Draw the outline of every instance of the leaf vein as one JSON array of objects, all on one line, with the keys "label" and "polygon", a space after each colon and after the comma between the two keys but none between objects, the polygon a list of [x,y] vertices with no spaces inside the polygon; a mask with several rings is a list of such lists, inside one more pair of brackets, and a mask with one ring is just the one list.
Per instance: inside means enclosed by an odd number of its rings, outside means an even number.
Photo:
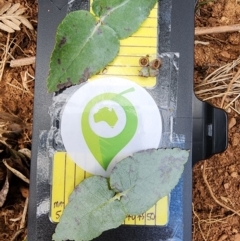
[{"label": "leaf vein", "polygon": [[120,8],[125,5],[129,2],[131,1],[129,0],[125,0],[127,1],[123,1],[122,3],[108,11],[105,15],[103,15],[100,19],[101,22],[104,22],[104,19],[110,14],[119,8]]}]

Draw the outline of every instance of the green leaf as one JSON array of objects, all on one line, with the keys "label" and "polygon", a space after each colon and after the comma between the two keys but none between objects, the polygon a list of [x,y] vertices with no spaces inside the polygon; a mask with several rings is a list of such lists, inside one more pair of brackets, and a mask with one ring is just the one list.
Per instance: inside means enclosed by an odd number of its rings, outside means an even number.
[{"label": "green leaf", "polygon": [[96,237],[100,235],[103,231],[115,228],[121,225],[126,215],[125,211],[123,209],[121,202],[114,197],[114,191],[110,190],[107,179],[99,176],[95,176],[86,179],[77,186],[74,191],[71,195],[69,199],[69,203],[66,207],[60,220],[60,222],[57,226],[56,231],[52,238],[53,240],[58,241],[66,240],[83,241],[91,240]]},{"label": "green leaf", "polygon": [[115,32],[108,26],[97,22],[94,16],[87,11],[80,10],[71,13],[67,15],[57,29],[56,42],[54,50],[51,57],[49,78],[48,76],[47,85],[49,92],[57,91],[62,88],[81,83],[85,81],[90,77],[98,72],[116,57],[119,50],[119,41]]},{"label": "green leaf", "polygon": [[127,213],[131,215],[137,215],[146,211],[154,205],[161,198],[169,194],[171,190],[175,187],[179,180],[184,169],[184,165],[188,159],[189,152],[175,148],[176,149],[163,149],[143,151],[136,153],[131,157],[126,158],[117,164],[113,170],[110,177],[110,183],[112,190],[113,188],[115,192],[126,193],[122,196],[121,201]]},{"label": "green leaf", "polygon": [[151,10],[156,4],[157,0],[94,0],[92,7],[93,11],[96,15],[96,16],[100,17],[100,21],[104,24],[110,26],[116,32],[120,39],[123,39],[133,34],[140,26],[143,22],[149,15]]},{"label": "green leaf", "polygon": [[151,208],[159,199],[169,194],[178,182],[184,169],[184,165],[188,159],[189,152],[178,149],[162,149],[156,150],[152,149],[136,153],[131,157],[128,157],[119,162],[113,170],[110,176],[110,187],[107,179],[102,177],[97,176],[91,177],[86,179],[77,186],[69,198],[69,202],[64,211],[59,223],[53,236],[53,240],[58,241],[66,240],[85,241],[91,240],[100,235],[103,231],[115,228],[121,225],[127,215],[139,215]]}]

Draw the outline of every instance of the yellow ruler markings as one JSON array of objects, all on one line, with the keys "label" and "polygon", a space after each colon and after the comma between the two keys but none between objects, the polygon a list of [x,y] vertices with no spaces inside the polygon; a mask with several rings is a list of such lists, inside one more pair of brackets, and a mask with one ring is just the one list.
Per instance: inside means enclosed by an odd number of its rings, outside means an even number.
[{"label": "yellow ruler markings", "polygon": [[144,27],[142,26],[134,35],[134,37],[147,37],[156,38],[156,28],[154,27],[152,28],[148,27]]},{"label": "yellow ruler markings", "polygon": [[163,225],[163,223],[165,223],[164,225],[166,225],[168,221],[168,215],[166,215],[166,209],[168,214],[169,210],[169,196],[165,196],[165,197],[161,199],[161,200],[157,202],[156,207],[157,212],[156,219],[156,225]]},{"label": "yellow ruler markings", "polygon": [[140,80],[137,76],[133,76],[122,74],[117,74],[119,75],[113,74],[106,74],[103,76],[114,76],[116,77],[127,78],[125,79],[132,78],[130,79],[143,87],[149,87],[149,83],[152,83],[153,86],[155,82],[154,81],[153,79],[151,82],[146,83],[145,78],[141,79]]},{"label": "yellow ruler markings", "polygon": [[156,21],[157,23],[157,18],[148,18],[142,23],[141,27],[156,28],[157,30]]},{"label": "yellow ruler markings", "polygon": [[154,206],[147,211],[145,215],[146,217],[146,225],[156,225],[156,218],[157,212],[155,204]]},{"label": "yellow ruler markings", "polygon": [[79,183],[85,178],[86,174],[84,173],[86,173],[83,169],[79,168],[78,167],[75,163],[76,168],[75,175],[75,185],[77,185]]},{"label": "yellow ruler markings", "polygon": [[128,64],[131,67],[136,67],[140,68],[139,67],[138,65],[134,66],[135,63],[136,65],[136,60],[140,59],[139,58],[134,56],[119,56],[117,59],[112,62],[113,66],[117,66],[115,67],[121,66],[121,67],[126,65],[126,59]]},{"label": "yellow ruler markings", "polygon": [[68,155],[65,155],[65,159],[67,164],[65,168],[65,200],[64,202],[66,207],[67,203],[68,205],[68,198],[75,186],[75,170],[76,166],[74,162],[72,161],[71,160]]},{"label": "yellow ruler markings", "polygon": [[136,216],[134,215],[128,215],[125,220],[124,223],[126,225],[135,225],[136,223]]},{"label": "yellow ruler markings", "polygon": [[[111,66],[111,68],[107,69],[105,73],[105,75],[120,76],[124,76],[122,75],[129,76],[135,76],[135,71],[136,71],[140,68],[136,67],[128,67],[128,68],[126,71],[123,67],[122,69],[122,66],[118,66],[114,65],[115,66]],[[120,73],[116,74],[117,70]]]},{"label": "yellow ruler markings", "polygon": [[[53,165],[52,182],[51,204],[51,208],[50,217],[53,222],[58,222],[66,205],[67,205],[69,196],[77,185],[83,180],[92,175],[82,169],[73,162],[67,153],[63,152],[59,152],[54,155]],[[158,225],[162,226],[167,224],[168,220],[168,197],[166,196],[144,214],[133,216],[130,215],[125,218],[124,224],[129,225]]]},{"label": "yellow ruler markings", "polygon": [[[156,40],[155,38],[141,37],[130,37],[126,39],[123,39],[121,42],[121,46],[127,46],[144,47],[156,47]],[[141,38],[141,41],[139,41],[139,38]]]},{"label": "yellow ruler markings", "polygon": [[58,222],[61,216],[65,206],[65,178],[65,169],[66,163],[65,156],[66,158],[66,153],[60,152],[62,153],[56,153],[54,156],[53,167],[52,165],[53,170],[52,181],[51,202],[51,220],[54,222]]},{"label": "yellow ruler markings", "polygon": [[[155,57],[156,55],[156,48],[154,47],[148,47],[142,48],[131,46],[133,47],[126,46],[122,46],[120,49],[118,57],[119,56],[128,56],[135,57],[136,59],[134,65],[138,65],[139,59],[141,56],[145,56],[146,54],[146,53],[151,56]],[[140,78],[137,74],[136,76],[139,78]],[[127,65],[127,60],[125,62]],[[115,58],[114,62],[116,60]],[[112,65],[112,63],[109,64]]]},{"label": "yellow ruler markings", "polygon": [[[144,21],[138,31],[131,36],[127,38],[120,41],[120,50],[117,56],[114,61],[107,66],[98,74],[92,77],[91,80],[106,76],[115,76],[124,77],[137,83],[145,87],[152,87],[156,85],[156,77],[147,77],[149,78],[139,76],[139,71],[142,69],[139,65],[139,58],[143,56],[150,55],[150,60],[156,58],[157,52],[157,34],[158,30],[157,27],[158,9],[158,5],[156,4],[155,8],[151,10],[149,17]],[[119,61],[121,64],[121,68],[119,68]],[[127,57],[133,57],[130,59]]]},{"label": "yellow ruler markings", "polygon": [[[144,213],[142,214],[134,216],[136,217],[135,220],[135,225],[146,225],[146,214]],[[127,219],[130,217],[125,218]]]}]

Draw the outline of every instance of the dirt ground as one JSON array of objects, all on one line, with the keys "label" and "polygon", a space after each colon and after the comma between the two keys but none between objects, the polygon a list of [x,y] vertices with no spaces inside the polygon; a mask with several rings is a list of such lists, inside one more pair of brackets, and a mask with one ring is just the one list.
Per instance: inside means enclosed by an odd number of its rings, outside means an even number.
[{"label": "dirt ground", "polygon": [[[27,16],[33,27],[33,31],[29,29],[22,24],[20,26],[21,30],[10,34],[5,32],[0,29],[0,53],[1,59],[0,66],[0,205],[5,195],[3,191],[6,183],[6,178],[10,184],[9,191],[6,187],[4,191],[8,192],[6,200],[3,207],[0,206],[0,241],[20,240],[23,241],[27,233],[26,227],[27,223],[27,217],[24,213],[24,208],[27,204],[28,198],[28,191],[29,185],[25,182],[13,175],[8,170],[2,162],[4,158],[11,167],[21,172],[27,178],[29,178],[29,163],[24,163],[19,159],[19,155],[16,156],[14,162],[9,159],[9,150],[6,148],[6,144],[15,151],[25,148],[31,150],[32,113],[34,84],[35,64],[25,66],[10,68],[10,60],[32,57],[36,55],[37,6],[37,1],[31,0],[9,0],[11,4],[18,3],[22,4],[19,8],[27,8],[23,15]],[[0,0],[0,7],[8,2]],[[13,158],[13,153],[10,154]]]},{"label": "dirt ground", "polygon": [[[230,106],[234,108],[227,108],[229,120],[229,127],[228,148],[224,153],[216,155],[206,161],[202,161],[195,166],[193,170],[193,240],[196,241],[240,241],[240,158],[239,160],[240,153],[239,143],[240,135],[240,120],[238,98]],[[235,32],[231,33],[226,33],[206,35],[199,37],[195,39],[204,43],[200,44],[195,44],[195,80],[196,86],[202,82],[208,75],[220,67],[239,58],[240,54],[240,32]],[[240,19],[240,4],[235,0],[220,0],[216,1],[210,1],[206,4],[201,5],[196,9],[195,22],[196,27],[208,27],[238,24]],[[223,107],[227,105],[232,96],[227,97],[222,105],[222,97],[211,99],[211,103],[219,107]],[[239,67],[238,65],[233,71],[235,75]],[[217,90],[221,93],[223,91]]]},{"label": "dirt ground", "polygon": [[[37,20],[37,5],[35,0],[13,0],[13,3],[20,2],[22,7],[27,8],[25,13],[33,26],[34,31],[22,26],[20,31],[8,34],[0,30],[0,77],[2,72],[3,74],[0,84],[0,133],[1,137],[0,148],[0,204],[3,187],[6,183],[6,177],[10,178],[10,187],[5,204],[0,209],[0,240],[23,240],[26,236],[26,219],[23,214],[28,194],[28,184],[13,175],[10,175],[2,161],[2,153],[8,153],[6,146],[1,144],[3,142],[16,151],[23,148],[31,149],[32,108],[33,98],[35,64],[13,68],[9,66],[11,60],[35,56]],[[208,160],[199,162],[193,169],[193,241],[240,241],[240,150],[238,146],[240,135],[240,103],[237,97],[227,109],[229,120],[229,143],[228,148],[224,153],[216,155]],[[239,58],[240,54],[240,32],[232,32],[233,33],[209,34],[196,37],[195,52],[195,73],[194,78],[196,91],[204,87],[198,87],[211,72]],[[209,0],[199,1],[196,7],[195,18],[196,27],[208,27],[238,24],[240,20],[240,3],[236,0]],[[225,107],[233,100],[233,96],[222,96],[209,99],[215,105]],[[21,162],[15,168],[29,177],[29,165]],[[240,67],[236,66],[232,71],[233,77]],[[217,91],[224,93],[220,87]],[[0,0],[0,6],[4,1]]]}]

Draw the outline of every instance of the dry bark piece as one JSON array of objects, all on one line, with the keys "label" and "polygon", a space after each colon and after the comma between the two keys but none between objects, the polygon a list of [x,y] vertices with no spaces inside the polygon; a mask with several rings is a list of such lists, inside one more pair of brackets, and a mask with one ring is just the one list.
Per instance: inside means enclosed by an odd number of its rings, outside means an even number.
[{"label": "dry bark piece", "polygon": [[231,118],[229,121],[229,122],[228,126],[229,130],[236,125],[236,118]]},{"label": "dry bark piece", "polygon": [[10,65],[10,67],[20,67],[22,66],[34,64],[36,60],[36,57],[26,57],[28,58],[24,58],[11,60]]},{"label": "dry bark piece", "polygon": [[218,240],[219,241],[223,241],[227,239],[228,237],[228,235],[224,234],[223,235],[222,234]]},{"label": "dry bark piece", "polygon": [[222,26],[214,27],[209,27],[195,28],[195,35],[201,35],[214,34],[221,33],[232,32],[236,32],[240,31],[240,24],[235,24],[233,25]]},{"label": "dry bark piece", "polygon": [[1,190],[0,191],[0,206],[1,208],[4,204],[6,200],[7,195],[9,190],[9,182],[8,173],[5,179],[5,182]]}]

